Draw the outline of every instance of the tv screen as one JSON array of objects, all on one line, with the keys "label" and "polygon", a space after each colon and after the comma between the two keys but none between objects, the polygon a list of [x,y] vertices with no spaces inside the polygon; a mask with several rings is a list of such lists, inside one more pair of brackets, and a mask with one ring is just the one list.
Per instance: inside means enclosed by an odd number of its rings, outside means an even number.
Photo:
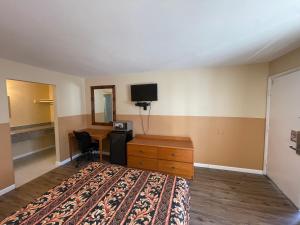
[{"label": "tv screen", "polygon": [[139,85],[131,85],[131,101],[137,102],[144,101],[157,101],[157,84],[141,84]]}]

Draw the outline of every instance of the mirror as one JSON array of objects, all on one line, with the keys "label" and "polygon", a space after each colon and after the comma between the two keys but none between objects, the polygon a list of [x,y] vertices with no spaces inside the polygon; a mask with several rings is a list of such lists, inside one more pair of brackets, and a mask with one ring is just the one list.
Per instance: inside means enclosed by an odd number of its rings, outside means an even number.
[{"label": "mirror", "polygon": [[95,125],[105,125],[109,126],[112,125],[112,121],[116,120],[116,116],[115,97],[115,85],[106,85],[104,86],[92,86],[91,89],[91,96],[92,118],[92,124]]}]

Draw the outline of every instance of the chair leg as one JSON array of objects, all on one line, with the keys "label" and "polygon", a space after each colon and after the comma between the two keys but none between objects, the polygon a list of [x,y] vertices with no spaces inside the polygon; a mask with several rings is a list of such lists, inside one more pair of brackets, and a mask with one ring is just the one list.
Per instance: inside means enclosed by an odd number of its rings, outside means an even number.
[{"label": "chair leg", "polygon": [[94,162],[94,155],[93,151],[90,152],[91,156],[91,161]]},{"label": "chair leg", "polygon": [[78,168],[82,161],[86,160],[87,158],[87,154],[85,153],[81,153],[83,154],[76,159],[76,163],[75,167]]},{"label": "chair leg", "polygon": [[92,150],[90,153],[90,161],[93,162],[94,162],[94,155]]},{"label": "chair leg", "polygon": [[91,150],[90,152],[89,150],[88,155],[88,161],[91,162],[92,160]]},{"label": "chair leg", "polygon": [[97,151],[95,152],[93,152],[93,157],[95,163],[96,161],[97,163],[98,159]]}]

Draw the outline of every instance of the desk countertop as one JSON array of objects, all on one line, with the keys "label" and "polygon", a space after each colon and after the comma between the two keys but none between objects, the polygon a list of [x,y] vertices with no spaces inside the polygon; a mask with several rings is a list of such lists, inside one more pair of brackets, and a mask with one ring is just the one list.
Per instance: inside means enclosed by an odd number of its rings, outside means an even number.
[{"label": "desk countertop", "polygon": [[[112,131],[108,129],[101,129],[89,128],[86,128],[82,129],[76,130],[80,132],[81,131],[85,131],[87,132],[92,136],[104,138]],[[70,132],[69,135],[73,136],[73,132]]]}]

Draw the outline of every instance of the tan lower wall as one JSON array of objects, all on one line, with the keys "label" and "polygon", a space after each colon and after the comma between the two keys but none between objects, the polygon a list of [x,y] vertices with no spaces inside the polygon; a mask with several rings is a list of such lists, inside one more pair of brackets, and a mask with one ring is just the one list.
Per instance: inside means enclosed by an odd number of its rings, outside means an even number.
[{"label": "tan lower wall", "polygon": [[74,116],[58,117],[58,123],[59,139],[60,159],[60,161],[62,161],[68,158],[69,158],[69,150],[68,133],[78,129],[83,129],[87,127],[87,116],[85,115],[78,115]]},{"label": "tan lower wall", "polygon": [[[265,119],[253,118],[206,117],[198,116],[151,116],[149,134],[172,135],[189,136],[192,138],[195,148],[195,162],[253,169],[263,169],[264,132],[265,128]],[[14,183],[13,166],[12,161],[9,123],[0,124],[1,145],[0,158],[1,169],[0,172],[0,189],[10,186]],[[90,115],[78,115],[76,116],[58,117],[60,157],[61,162],[69,157],[68,133],[74,130],[85,128],[90,124]],[[140,119],[138,115],[117,115],[117,120],[132,120],[134,124],[134,133],[142,133]],[[146,122],[146,116],[143,121]]]},{"label": "tan lower wall", "polygon": [[[265,119],[257,118],[214,117],[190,116],[151,116],[149,134],[168,135],[174,135],[187,136],[191,137],[195,148],[195,162],[200,163],[211,164],[234,167],[246,168],[259,170],[263,170],[264,141],[265,123]],[[134,133],[142,133],[140,118],[138,115],[117,115],[117,120],[132,120],[134,124]],[[144,115],[144,124],[146,125],[146,118]]]},{"label": "tan lower wall", "polygon": [[13,164],[11,151],[11,147],[10,128],[9,123],[4,123],[0,124],[0,136],[1,142],[0,140],[1,145],[0,152],[0,163],[1,167],[0,172],[0,190],[14,184],[14,177]]}]

